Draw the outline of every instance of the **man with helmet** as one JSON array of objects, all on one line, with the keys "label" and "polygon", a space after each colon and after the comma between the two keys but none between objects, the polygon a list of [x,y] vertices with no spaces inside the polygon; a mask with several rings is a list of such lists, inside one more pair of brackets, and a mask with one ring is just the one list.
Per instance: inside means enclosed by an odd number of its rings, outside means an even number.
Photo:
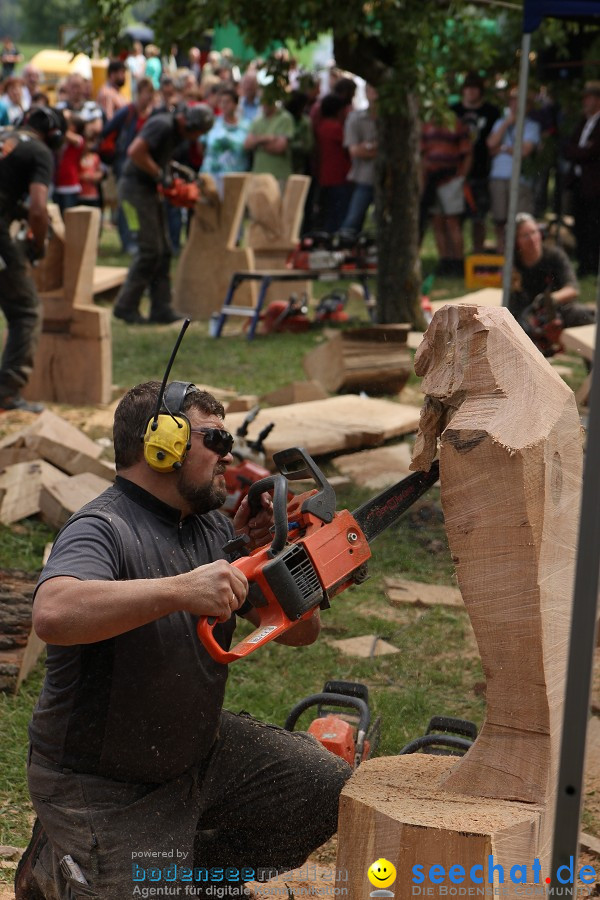
[{"label": "man with helmet", "polygon": [[[157,189],[159,185],[169,181],[168,164],[182,141],[195,141],[213,126],[212,110],[205,104],[183,104],[173,113],[160,113],[150,117],[131,144],[127,152],[128,158],[119,181],[119,197],[131,230],[138,231],[138,249],[114,307],[114,316],[130,324],[141,324],[145,322],[169,324],[182,318],[171,306],[170,266],[172,251],[164,207]],[[151,306],[149,320],[144,320],[139,311],[139,305],[145,289],[149,290]]]},{"label": "man with helmet", "polygon": [[[27,260],[33,262],[43,256],[48,225],[47,204],[49,187],[53,177],[54,161],[52,151],[58,149],[62,143],[66,127],[64,118],[58,110],[34,106],[27,111],[19,127],[13,132],[3,135],[0,163],[0,306],[7,320],[8,333],[0,364],[0,410],[18,409],[41,413],[42,405],[25,402],[20,393],[30,375],[41,328],[41,309],[36,289],[27,267]],[[9,230],[13,220],[27,217],[28,233],[25,241],[15,240]],[[28,200],[27,210],[21,205]]]}]

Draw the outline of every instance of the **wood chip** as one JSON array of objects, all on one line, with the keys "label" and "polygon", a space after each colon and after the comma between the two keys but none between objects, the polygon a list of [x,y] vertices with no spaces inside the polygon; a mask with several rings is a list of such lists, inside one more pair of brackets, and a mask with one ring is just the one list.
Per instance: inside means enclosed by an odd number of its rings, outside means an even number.
[{"label": "wood chip", "polygon": [[372,634],[342,640],[330,641],[331,645],[346,655],[364,658],[368,658],[385,655],[399,653],[400,650],[376,635]]},{"label": "wood chip", "polygon": [[420,606],[448,606],[464,609],[464,603],[460,591],[456,588],[443,585],[421,583],[404,579],[400,577],[385,577],[384,582],[386,597],[392,606],[401,606],[405,604],[410,604]]}]

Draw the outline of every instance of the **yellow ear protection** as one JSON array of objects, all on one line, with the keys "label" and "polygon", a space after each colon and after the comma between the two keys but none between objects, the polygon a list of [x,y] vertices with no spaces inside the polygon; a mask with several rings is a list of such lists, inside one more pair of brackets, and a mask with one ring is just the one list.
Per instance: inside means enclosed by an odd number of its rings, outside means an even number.
[{"label": "yellow ear protection", "polygon": [[159,394],[156,412],[149,421],[142,437],[144,444],[144,458],[152,469],[159,472],[171,472],[180,468],[190,447],[191,429],[189,420],[181,411],[187,393],[196,387],[193,383],[177,382],[170,383],[165,391],[161,390]]}]

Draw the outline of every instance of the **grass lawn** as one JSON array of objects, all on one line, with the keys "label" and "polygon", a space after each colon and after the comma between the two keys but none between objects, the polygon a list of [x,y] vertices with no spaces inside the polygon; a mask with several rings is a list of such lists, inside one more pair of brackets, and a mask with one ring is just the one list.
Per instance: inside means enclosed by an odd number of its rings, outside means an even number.
[{"label": "grass lawn", "polygon": [[[225,705],[234,711],[246,709],[256,716],[282,725],[290,708],[304,696],[321,690],[327,679],[346,679],[364,682],[369,686],[372,713],[382,717],[380,755],[394,754],[411,739],[423,733],[431,715],[444,714],[469,718],[480,725],[484,716],[483,676],[466,613],[442,608],[391,608],[384,598],[382,576],[396,574],[430,583],[453,584],[453,568],[448,549],[437,489],[428,494],[424,514],[410,513],[375,542],[369,580],[334,599],[331,609],[323,613],[323,637],[312,647],[292,649],[270,644],[247,660],[231,665]],[[285,334],[246,341],[244,336],[210,340],[205,323],[193,323],[183,342],[171,376],[258,395],[304,377],[301,358],[323,337],[317,330],[300,335]],[[42,679],[41,663],[17,697],[0,695],[0,844],[24,845],[29,837],[31,814],[25,781],[26,728]],[[140,381],[161,378],[178,330],[174,326],[134,327],[113,321],[113,381],[120,391]],[[54,534],[33,518],[10,528],[0,528],[0,567],[18,567],[34,573],[39,568],[44,545]],[[398,653],[363,659],[343,655],[331,641],[373,633],[396,646]],[[115,232],[108,229],[102,238],[100,264],[128,264],[118,252]],[[354,509],[374,492],[353,487],[338,490],[338,508]],[[437,279],[431,291],[435,300],[465,293],[461,280]],[[572,388],[584,378],[583,367],[570,357]],[[434,268],[433,248],[425,244],[424,271]],[[595,297],[592,278],[582,286],[584,299],[591,303]],[[366,320],[366,312],[358,305],[351,314]],[[588,815],[586,829],[597,828],[596,818]],[[335,472],[333,461],[324,461],[326,473]],[[413,375],[411,386],[418,386],[418,379]],[[317,292],[332,288],[317,285]]]}]

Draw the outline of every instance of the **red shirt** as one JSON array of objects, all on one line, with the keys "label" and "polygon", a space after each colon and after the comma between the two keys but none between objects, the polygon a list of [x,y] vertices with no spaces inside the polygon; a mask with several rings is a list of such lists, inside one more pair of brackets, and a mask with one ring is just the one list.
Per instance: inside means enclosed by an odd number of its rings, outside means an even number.
[{"label": "red shirt", "polygon": [[65,146],[59,160],[56,176],[56,188],[69,188],[80,187],[79,172],[79,166],[81,158],[85,150],[85,143],[83,137],[78,136],[78,141],[76,145],[69,143]]},{"label": "red shirt", "polygon": [[331,118],[321,118],[318,122],[315,130],[319,157],[318,174],[319,184],[324,187],[338,185],[345,183],[351,162],[348,152],[343,146],[344,126],[342,120]]},{"label": "red shirt", "polygon": [[101,171],[101,163],[100,156],[94,152],[87,152],[81,157],[80,166],[81,198],[92,199],[99,199],[99,193],[98,182],[85,179],[85,175],[94,175]]}]

